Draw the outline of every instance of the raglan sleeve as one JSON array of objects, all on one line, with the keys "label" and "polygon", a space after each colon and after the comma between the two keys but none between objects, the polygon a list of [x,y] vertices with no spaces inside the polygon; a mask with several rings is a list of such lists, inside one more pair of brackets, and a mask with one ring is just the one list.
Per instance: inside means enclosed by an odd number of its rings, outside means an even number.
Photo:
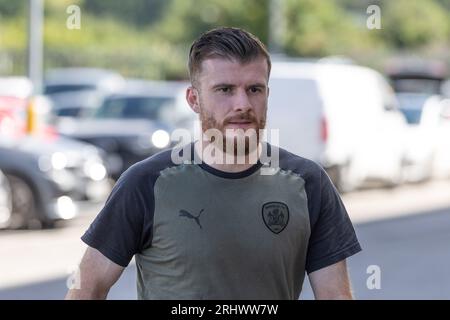
[{"label": "raglan sleeve", "polygon": [[150,246],[152,229],[152,219],[154,207],[153,183],[151,177],[139,175],[132,167],[122,175],[116,183],[104,206],[81,238],[87,245],[98,250],[106,257],[120,266],[126,267],[129,263],[134,255],[146,247]]},{"label": "raglan sleeve", "polygon": [[310,273],[336,263],[349,257],[362,250],[358,240],[353,226],[343,202],[338,192],[325,171],[321,167],[318,181],[310,192],[311,207],[314,212],[314,216],[309,218],[313,220],[311,224],[311,232],[308,247],[306,266],[306,271]]}]

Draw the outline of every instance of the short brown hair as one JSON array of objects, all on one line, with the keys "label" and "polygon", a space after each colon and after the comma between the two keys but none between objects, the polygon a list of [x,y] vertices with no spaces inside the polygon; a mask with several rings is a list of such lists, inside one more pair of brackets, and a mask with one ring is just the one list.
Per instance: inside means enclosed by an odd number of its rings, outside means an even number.
[{"label": "short brown hair", "polygon": [[196,79],[196,75],[201,71],[201,65],[204,60],[214,57],[221,57],[232,60],[234,59],[242,63],[247,63],[259,57],[265,57],[268,65],[268,72],[270,75],[271,63],[269,54],[263,43],[255,36],[249,32],[242,29],[229,27],[220,27],[202,34],[198,39],[194,41],[190,49],[188,66],[189,70],[189,75],[192,85]]}]

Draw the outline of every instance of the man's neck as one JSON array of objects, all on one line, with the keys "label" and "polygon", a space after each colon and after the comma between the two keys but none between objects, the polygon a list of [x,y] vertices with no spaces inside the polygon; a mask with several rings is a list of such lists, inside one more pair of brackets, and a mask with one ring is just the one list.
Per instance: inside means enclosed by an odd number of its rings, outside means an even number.
[{"label": "man's neck", "polygon": [[[247,156],[246,154],[244,163],[237,163],[237,156],[228,154],[226,157],[225,153],[215,147],[215,152],[219,152],[213,156],[208,150],[212,150],[211,148],[213,147],[211,143],[207,141],[196,141],[194,147],[195,151],[202,161],[211,167],[218,170],[226,172],[241,172],[246,170],[250,168],[256,164],[261,154],[260,147],[250,151]],[[222,159],[222,161],[218,161],[218,159]]]}]

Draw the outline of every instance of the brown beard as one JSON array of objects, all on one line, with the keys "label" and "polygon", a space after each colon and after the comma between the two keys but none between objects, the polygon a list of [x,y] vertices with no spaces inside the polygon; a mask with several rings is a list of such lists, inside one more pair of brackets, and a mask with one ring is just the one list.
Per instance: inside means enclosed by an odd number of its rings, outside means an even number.
[{"label": "brown beard", "polygon": [[[203,133],[209,129],[215,129],[219,130],[222,134],[223,138],[222,145],[222,151],[226,153],[227,140],[233,139],[232,143],[234,150],[234,156],[236,157],[238,154],[238,144],[237,137],[226,137],[226,131],[225,127],[230,121],[238,119],[250,121],[254,124],[256,124],[255,128],[256,134],[256,146],[258,146],[260,139],[260,134],[259,130],[264,129],[266,124],[266,112],[263,116],[259,123],[254,116],[248,112],[239,114],[232,117],[225,118],[222,122],[218,122],[211,114],[206,111],[200,105],[200,118],[202,130]],[[245,138],[245,154],[243,155],[247,155],[252,151],[250,148],[250,137],[246,135]],[[210,142],[214,142],[214,139],[210,140]]]}]

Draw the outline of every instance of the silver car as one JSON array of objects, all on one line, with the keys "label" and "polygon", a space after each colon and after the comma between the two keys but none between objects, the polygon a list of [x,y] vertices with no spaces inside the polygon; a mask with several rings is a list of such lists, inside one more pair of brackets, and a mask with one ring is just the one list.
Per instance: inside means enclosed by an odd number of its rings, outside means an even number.
[{"label": "silver car", "polygon": [[0,139],[0,168],[8,179],[12,196],[12,213],[9,218],[4,221],[2,228],[28,228],[53,227],[57,220],[69,220],[77,216],[77,201],[88,200],[100,201],[105,199],[110,190],[111,185],[106,175],[106,170],[98,149],[91,145],[59,137],[53,139],[45,139],[29,136],[16,141]]},{"label": "silver car", "polygon": [[52,96],[51,95],[67,92],[72,92],[88,90],[94,90],[107,93],[116,91],[122,87],[124,83],[124,81],[121,75],[113,71],[95,68],[62,68],[60,69],[53,69],[47,72],[45,79],[45,83],[44,94]]}]

